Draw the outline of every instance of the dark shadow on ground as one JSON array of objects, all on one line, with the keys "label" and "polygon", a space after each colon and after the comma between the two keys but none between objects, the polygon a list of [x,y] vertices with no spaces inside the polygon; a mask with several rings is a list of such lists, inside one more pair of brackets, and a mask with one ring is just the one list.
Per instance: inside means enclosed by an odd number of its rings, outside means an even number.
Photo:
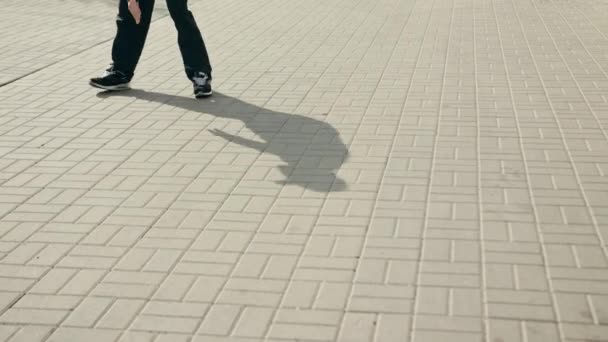
[{"label": "dark shadow on ground", "polygon": [[318,192],[346,191],[347,183],[335,174],[349,157],[348,149],[341,139],[337,130],[328,123],[305,116],[272,111],[217,92],[210,98],[203,100],[135,89],[121,92],[100,92],[97,97],[104,98],[117,96],[134,98],[151,102],[155,102],[221,118],[241,120],[249,130],[255,134],[261,141],[238,136],[217,129],[209,130],[213,134],[231,142],[254,149],[260,152],[274,154],[287,164],[278,166],[285,179],[279,183],[297,185],[304,188]]}]

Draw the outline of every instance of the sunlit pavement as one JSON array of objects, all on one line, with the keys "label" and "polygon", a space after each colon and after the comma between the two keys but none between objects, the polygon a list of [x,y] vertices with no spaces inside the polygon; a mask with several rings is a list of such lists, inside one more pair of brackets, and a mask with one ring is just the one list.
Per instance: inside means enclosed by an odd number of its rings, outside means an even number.
[{"label": "sunlit pavement", "polygon": [[497,342],[608,341],[608,2],[596,0],[267,0],[191,0],[191,6],[212,58],[215,96],[196,101],[184,73],[172,21],[158,0],[158,9],[131,91],[102,94],[88,86],[88,78],[98,75],[110,61],[116,1],[103,0],[4,1],[0,13],[0,301],[0,342],[104,342],[403,341]]}]

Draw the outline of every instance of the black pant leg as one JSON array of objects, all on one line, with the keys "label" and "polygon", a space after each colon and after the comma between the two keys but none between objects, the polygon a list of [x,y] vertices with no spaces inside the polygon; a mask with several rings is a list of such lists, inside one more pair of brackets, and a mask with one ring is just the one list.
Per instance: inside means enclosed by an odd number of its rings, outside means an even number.
[{"label": "black pant leg", "polygon": [[114,40],[112,50],[112,57],[114,69],[125,73],[130,78],[132,77],[142,52],[150,25],[154,4],[154,0],[139,0],[139,4],[141,11],[141,19],[139,24],[137,24],[128,9],[128,0],[119,0],[119,12],[116,20],[117,26],[117,33]]},{"label": "black pant leg", "polygon": [[200,31],[192,14],[188,9],[187,4],[187,0],[167,0],[167,6],[176,28],[178,32],[178,43],[182,57],[187,77],[192,79],[194,73],[200,71],[205,72],[211,79],[211,74],[212,70],[207,50]]}]

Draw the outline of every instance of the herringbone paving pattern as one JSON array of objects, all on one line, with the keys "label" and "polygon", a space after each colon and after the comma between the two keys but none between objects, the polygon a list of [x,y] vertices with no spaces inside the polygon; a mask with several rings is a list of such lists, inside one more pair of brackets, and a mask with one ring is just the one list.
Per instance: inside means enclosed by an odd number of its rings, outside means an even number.
[{"label": "herringbone paving pattern", "polygon": [[208,46],[214,68],[214,98],[195,101],[182,69],[173,22],[161,13],[153,25],[131,92],[101,94],[86,85],[109,62],[115,12],[112,1],[24,0],[17,2],[1,1],[0,34],[0,92],[0,342],[146,342],[363,341],[563,342],[608,341],[608,3],[598,0],[268,0],[190,0]]}]

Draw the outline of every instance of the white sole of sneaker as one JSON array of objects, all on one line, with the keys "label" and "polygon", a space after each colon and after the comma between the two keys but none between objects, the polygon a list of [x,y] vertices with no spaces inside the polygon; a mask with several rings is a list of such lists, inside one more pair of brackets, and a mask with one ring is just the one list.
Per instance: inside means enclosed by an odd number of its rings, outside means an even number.
[{"label": "white sole of sneaker", "polygon": [[195,94],[195,97],[198,98],[203,98],[211,96],[213,92],[211,91],[209,92]]},{"label": "white sole of sneaker", "polygon": [[128,90],[130,89],[130,83],[122,84],[114,86],[106,86],[90,81],[89,84],[94,87],[97,88],[105,90],[113,91]]}]

